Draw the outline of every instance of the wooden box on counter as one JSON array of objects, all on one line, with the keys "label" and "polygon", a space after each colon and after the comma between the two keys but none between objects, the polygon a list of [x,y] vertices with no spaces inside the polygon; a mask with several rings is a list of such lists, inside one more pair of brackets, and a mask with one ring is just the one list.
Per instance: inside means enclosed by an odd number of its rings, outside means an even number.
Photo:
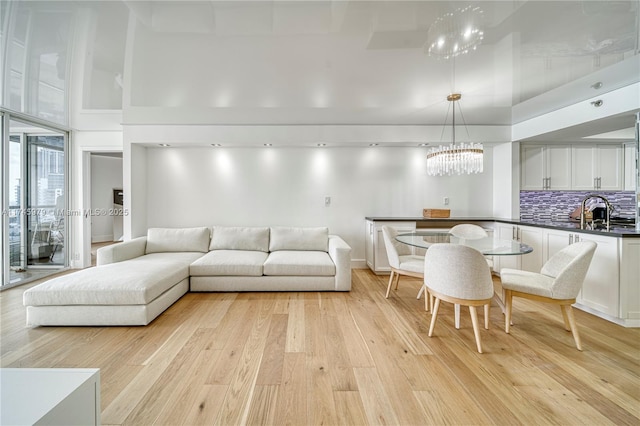
[{"label": "wooden box on counter", "polygon": [[423,209],[423,217],[428,218],[449,218],[450,216],[450,210],[448,209],[433,209],[425,208],[427,209]]}]

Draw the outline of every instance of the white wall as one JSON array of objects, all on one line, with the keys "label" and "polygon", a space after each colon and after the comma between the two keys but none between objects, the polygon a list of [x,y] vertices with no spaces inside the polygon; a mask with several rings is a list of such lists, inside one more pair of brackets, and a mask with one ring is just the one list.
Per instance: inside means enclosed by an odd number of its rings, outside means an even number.
[{"label": "white wall", "polygon": [[[123,181],[123,163],[122,158],[118,158],[99,155],[91,155],[91,209],[95,212],[109,212],[113,207],[113,202],[112,189],[122,189]],[[96,214],[91,219],[91,242],[113,241],[113,217],[108,215]]]},{"label": "white wall", "polygon": [[[125,143],[123,155],[123,185],[124,195],[123,236],[125,240],[145,235],[148,227],[147,222],[147,149],[143,146],[135,144]],[[168,169],[163,172],[170,177],[172,170]]]},{"label": "white wall", "polygon": [[519,177],[520,173],[519,156],[519,142],[496,145],[493,148],[493,216],[498,218],[513,219],[511,218],[519,219]]},{"label": "white wall", "polygon": [[[330,231],[343,237],[352,247],[352,260],[364,260],[365,216],[420,217],[424,207],[443,208],[442,198],[449,197],[453,217],[493,217],[492,178],[492,147],[485,146],[485,173],[471,176],[431,177],[426,175],[426,150],[422,148],[381,147],[349,148],[146,148],[146,222],[149,227],[171,227],[213,225],[273,226],[328,226]],[[331,196],[331,205],[325,208],[325,199]],[[132,209],[132,214],[138,215],[139,210]],[[131,218],[136,223],[140,218]]]}]

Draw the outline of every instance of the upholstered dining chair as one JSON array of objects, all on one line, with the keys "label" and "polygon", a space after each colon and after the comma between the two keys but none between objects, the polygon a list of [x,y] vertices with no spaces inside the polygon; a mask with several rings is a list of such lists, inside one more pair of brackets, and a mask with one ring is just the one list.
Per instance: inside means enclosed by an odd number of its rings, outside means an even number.
[{"label": "upholstered dining chair", "polygon": [[425,255],[425,269],[430,273],[424,279],[425,286],[435,299],[428,336],[432,337],[435,326],[441,301],[459,305],[468,306],[471,318],[478,352],[482,353],[481,340],[476,308],[478,306],[484,306],[485,329],[489,328],[489,306],[494,293],[491,273],[484,257],[480,252],[470,247],[462,245],[441,243],[430,246]]},{"label": "upholstered dining chair", "polygon": [[[411,250],[408,246],[397,241],[395,238],[398,234],[396,229],[386,225],[382,227],[383,237],[391,271],[388,285],[385,297],[388,299],[392,285],[395,279],[395,289],[398,289],[399,279],[401,275],[420,278],[424,278],[424,256],[412,255]],[[428,302],[425,302],[425,310],[428,310]],[[426,299],[429,299],[427,294]]]},{"label": "upholstered dining chair", "polygon": [[477,225],[473,224],[459,224],[452,227],[449,231],[450,234],[459,238],[470,239],[475,239],[484,238],[488,236],[487,232],[481,227]]},{"label": "upholstered dining chair", "polygon": [[503,268],[500,273],[505,300],[505,333],[510,333],[512,313],[512,301],[514,296],[549,303],[560,305],[566,331],[572,332],[577,349],[582,350],[581,343],[572,307],[582,286],[596,248],[597,243],[589,241],[582,241],[570,245],[559,251],[546,262],[539,273]]},{"label": "upholstered dining chair", "polygon": [[[480,226],[473,224],[468,224],[459,224],[452,227],[448,232],[455,237],[462,239],[479,239],[488,237],[488,234],[485,229]],[[460,306],[456,304],[454,308],[455,312],[455,328],[460,329]],[[493,260],[490,258],[485,256],[486,261],[491,271],[493,268]]]}]

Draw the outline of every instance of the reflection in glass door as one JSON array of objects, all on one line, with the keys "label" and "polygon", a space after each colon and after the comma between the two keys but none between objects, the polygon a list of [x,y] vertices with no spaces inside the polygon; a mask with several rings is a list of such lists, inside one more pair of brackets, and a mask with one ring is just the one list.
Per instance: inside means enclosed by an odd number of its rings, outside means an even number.
[{"label": "reflection in glass door", "polygon": [[23,216],[20,210],[20,206],[23,205],[21,183],[23,173],[22,164],[22,147],[20,136],[16,135],[10,135],[8,155],[9,166],[8,181],[8,199],[9,203],[8,216],[8,226],[9,252],[10,270],[17,272],[24,272],[26,267],[26,261],[23,233]]},{"label": "reflection in glass door", "polygon": [[63,135],[44,135],[40,136],[26,135],[27,166],[26,185],[27,233],[27,266],[57,266],[64,265],[64,252],[65,218],[66,214],[65,209],[64,139]]},{"label": "reflection in glass door", "polygon": [[9,273],[3,274],[3,285],[13,285],[39,278],[55,272],[68,265],[66,253],[67,228],[66,175],[66,133],[44,128],[15,120],[10,120],[8,143],[5,147],[3,160],[8,169],[4,176],[3,189],[5,193],[3,211],[3,245],[8,255],[3,257],[3,270],[8,269]]}]

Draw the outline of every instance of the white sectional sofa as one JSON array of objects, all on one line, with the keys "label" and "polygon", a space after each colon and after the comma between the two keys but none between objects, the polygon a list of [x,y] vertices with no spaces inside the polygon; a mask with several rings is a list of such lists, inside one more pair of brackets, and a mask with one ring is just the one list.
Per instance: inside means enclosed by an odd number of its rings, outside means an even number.
[{"label": "white sectional sofa", "polygon": [[150,228],[146,236],[98,249],[97,266],[52,279],[25,291],[24,296],[28,326],[50,325],[73,326],[147,325],[188,291],[349,291],[351,287],[350,248],[340,237],[328,234],[328,228],[256,227],[215,227],[209,228]]}]

